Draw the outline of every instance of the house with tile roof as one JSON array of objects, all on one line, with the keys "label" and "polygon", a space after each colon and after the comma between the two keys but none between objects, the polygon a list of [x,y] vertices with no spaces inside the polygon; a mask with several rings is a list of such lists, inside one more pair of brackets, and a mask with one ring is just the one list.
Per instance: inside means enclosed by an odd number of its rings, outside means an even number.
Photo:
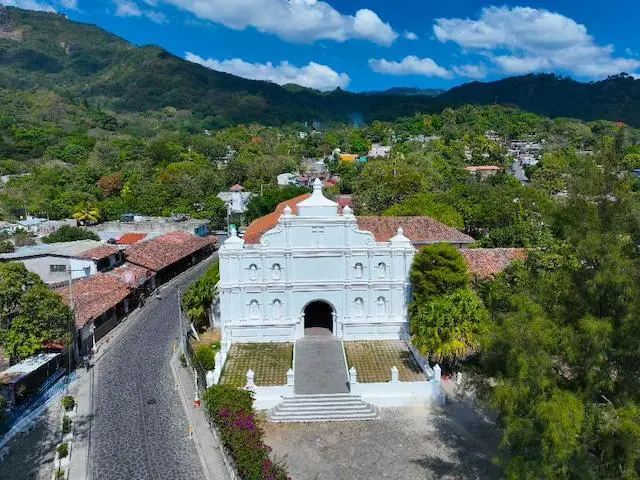
[{"label": "house with tile roof", "polygon": [[153,272],[155,279],[156,285],[160,285],[181,273],[210,255],[214,251],[217,244],[217,236],[200,237],[183,231],[174,231],[169,233],[137,243],[126,249],[125,254],[127,262]]},{"label": "house with tile roof", "polygon": [[124,258],[121,247],[92,240],[81,240],[77,241],[43,244],[19,248],[13,253],[0,254],[0,262],[10,262],[14,261],[23,263],[28,270],[39,275],[46,284],[53,285],[68,281],[70,277],[74,279],[89,276],[112,269],[123,262]]}]

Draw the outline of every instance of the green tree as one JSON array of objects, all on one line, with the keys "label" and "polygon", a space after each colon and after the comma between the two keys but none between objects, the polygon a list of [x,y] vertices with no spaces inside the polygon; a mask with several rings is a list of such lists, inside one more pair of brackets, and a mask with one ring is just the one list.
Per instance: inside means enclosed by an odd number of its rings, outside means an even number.
[{"label": "green tree", "polygon": [[54,243],[67,242],[79,240],[94,240],[99,241],[100,237],[92,231],[82,228],[65,225],[55,232],[42,238],[43,243],[47,243],[49,244]]},{"label": "green tree", "polygon": [[0,253],[11,253],[15,251],[15,247],[11,241],[7,240],[0,240]]},{"label": "green tree", "polygon": [[206,273],[190,286],[185,292],[182,299],[182,307],[188,319],[194,324],[195,328],[202,330],[206,329],[208,322],[210,309],[213,301],[216,296],[216,285],[219,280],[219,264],[217,261],[208,269]]},{"label": "green tree", "polygon": [[477,352],[479,348],[481,335],[486,326],[488,314],[481,299],[470,288],[461,288],[449,294],[435,296],[425,303],[417,303],[413,305],[411,317],[411,326],[412,342],[422,353],[433,361],[447,365],[455,366],[462,360]]},{"label": "green tree", "polygon": [[413,288],[413,298],[412,309],[428,303],[434,296],[448,295],[459,289],[465,288],[469,285],[470,279],[467,269],[467,264],[457,248],[445,243],[439,243],[424,247],[415,255],[410,273],[410,278]]},{"label": "green tree", "polygon": [[402,202],[392,206],[383,212],[383,216],[429,216],[447,225],[460,229],[464,229],[464,218],[455,209],[446,204],[437,202],[434,196],[429,194],[420,194],[409,198]]},{"label": "green tree", "polygon": [[101,213],[99,207],[88,203],[84,203],[76,207],[76,212],[71,216],[76,220],[85,224],[94,224],[99,222],[101,217]]}]

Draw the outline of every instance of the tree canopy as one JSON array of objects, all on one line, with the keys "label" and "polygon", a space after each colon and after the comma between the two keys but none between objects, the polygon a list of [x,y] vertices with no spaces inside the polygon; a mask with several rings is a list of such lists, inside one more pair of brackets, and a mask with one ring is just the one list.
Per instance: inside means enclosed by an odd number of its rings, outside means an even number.
[{"label": "tree canopy", "polygon": [[92,231],[82,228],[64,225],[55,232],[42,238],[42,243],[54,243],[67,242],[79,240],[94,240],[99,241],[100,237]]}]

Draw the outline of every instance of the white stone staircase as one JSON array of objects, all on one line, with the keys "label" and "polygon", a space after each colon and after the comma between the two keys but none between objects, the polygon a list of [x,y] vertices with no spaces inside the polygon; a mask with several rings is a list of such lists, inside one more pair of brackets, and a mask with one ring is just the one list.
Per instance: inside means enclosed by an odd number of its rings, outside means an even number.
[{"label": "white stone staircase", "polygon": [[351,421],[372,420],[378,417],[377,409],[370,404],[363,401],[360,396],[345,393],[337,394],[312,394],[296,395],[283,398],[283,402],[270,410],[267,416],[268,420],[274,422],[316,422],[339,421]]}]

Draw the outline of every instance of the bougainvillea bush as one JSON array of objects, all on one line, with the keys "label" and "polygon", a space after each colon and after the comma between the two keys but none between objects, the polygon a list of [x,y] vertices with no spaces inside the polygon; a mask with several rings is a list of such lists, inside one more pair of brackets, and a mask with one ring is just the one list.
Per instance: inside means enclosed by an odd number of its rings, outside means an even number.
[{"label": "bougainvillea bush", "polygon": [[210,388],[206,391],[203,397],[205,408],[212,421],[217,427],[224,445],[234,460],[238,473],[244,480],[289,480],[285,465],[272,461],[269,456],[271,448],[263,442],[264,433],[257,423],[252,405],[254,400],[250,391],[226,385],[218,385]]}]

